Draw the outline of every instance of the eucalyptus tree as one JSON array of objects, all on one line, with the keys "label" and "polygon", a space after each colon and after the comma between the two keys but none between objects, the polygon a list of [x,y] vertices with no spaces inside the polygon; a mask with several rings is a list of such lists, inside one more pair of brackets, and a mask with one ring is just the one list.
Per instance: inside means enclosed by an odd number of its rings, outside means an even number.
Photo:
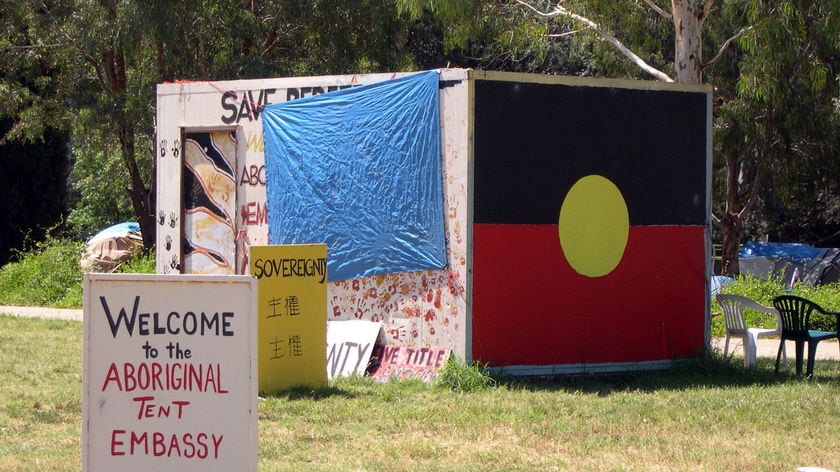
[{"label": "eucalyptus tree", "polygon": [[1,87],[11,99],[0,106],[1,114],[15,118],[17,125],[8,135],[42,136],[45,125],[53,125],[73,135],[74,182],[79,195],[70,220],[83,227],[132,214],[140,224],[147,249],[155,242],[154,207],[154,112],[156,83],[177,80],[223,80],[275,76],[382,71],[412,68],[411,55],[404,48],[409,33],[392,3],[369,0],[242,0],[223,2],[212,0],[179,1],[171,0],[40,0],[32,2],[1,1],[4,8],[4,40],[16,48],[3,50],[8,67],[23,70],[26,64],[37,64],[40,72],[29,82],[40,85],[48,94],[22,84],[19,76],[3,74]]},{"label": "eucalyptus tree", "polygon": [[[42,65],[42,71],[34,82],[40,85],[37,91],[30,87],[25,99],[18,101],[16,109],[3,111],[15,120],[18,126],[4,137],[26,136],[30,139],[40,139],[47,125],[67,133],[84,133],[84,137],[103,136],[107,129],[107,140],[104,144],[116,143],[129,197],[142,228],[153,236],[148,181],[138,160],[136,150],[138,129],[149,129],[151,112],[143,101],[142,85],[135,79],[144,77],[138,65],[144,62],[135,55],[146,43],[138,30],[134,38],[128,36],[130,22],[119,2],[106,0],[95,2],[57,0],[53,1],[18,2],[8,6],[7,13],[14,12],[18,27],[26,33],[25,42],[18,44],[17,48],[6,51],[7,67],[17,67],[28,61],[36,61]],[[23,90],[20,81],[13,77],[4,76],[3,86],[13,90]],[[120,176],[104,175],[105,168],[98,170],[100,180],[112,180],[112,187],[121,188]],[[55,194],[43,198],[59,198]]]},{"label": "eucalyptus tree", "polygon": [[[724,70],[715,69],[714,83],[719,89],[720,104],[716,129],[718,158],[723,160],[720,171],[725,173],[727,195],[717,212],[722,227],[737,226],[753,220],[751,231],[757,236],[763,234],[777,240],[797,240],[819,245],[836,245],[840,240],[830,234],[840,228],[839,196],[840,111],[837,102],[840,92],[840,4],[834,0],[783,1],[762,2],[754,1],[732,2],[732,8],[724,12],[733,21],[744,18],[749,29],[738,41],[732,55],[737,62],[737,74],[723,74]],[[723,263],[737,264],[737,259]],[[737,244],[724,238],[724,243]]]}]

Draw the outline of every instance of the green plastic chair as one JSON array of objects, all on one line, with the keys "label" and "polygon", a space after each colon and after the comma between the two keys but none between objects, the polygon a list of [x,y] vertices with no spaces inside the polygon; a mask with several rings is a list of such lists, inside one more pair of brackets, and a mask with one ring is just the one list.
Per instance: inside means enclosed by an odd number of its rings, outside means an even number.
[{"label": "green plastic chair", "polygon": [[834,338],[838,338],[838,330],[832,331],[824,331],[811,329],[810,320],[812,313],[816,312],[837,317],[838,327],[840,329],[840,313],[825,310],[812,301],[792,295],[783,295],[774,298],[773,304],[779,313],[782,325],[780,346],[777,356],[775,369],[778,374],[780,358],[785,341],[790,340],[795,341],[796,351],[796,374],[800,376],[802,369],[802,359],[804,352],[804,344],[808,342],[808,352],[806,376],[810,378],[813,374],[814,359],[818,343],[823,340]]}]

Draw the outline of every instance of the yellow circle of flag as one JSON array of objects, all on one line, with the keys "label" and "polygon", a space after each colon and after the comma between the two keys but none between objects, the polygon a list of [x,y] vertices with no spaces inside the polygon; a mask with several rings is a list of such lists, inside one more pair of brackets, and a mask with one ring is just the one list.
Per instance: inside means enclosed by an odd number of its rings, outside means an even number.
[{"label": "yellow circle of flag", "polygon": [[620,190],[608,179],[598,175],[588,175],[577,181],[568,192],[562,204],[559,217],[559,237],[562,249],[567,260],[574,270],[582,275],[590,277],[600,277],[608,274],[616,268],[623,256],[629,233],[629,217],[627,207]]}]

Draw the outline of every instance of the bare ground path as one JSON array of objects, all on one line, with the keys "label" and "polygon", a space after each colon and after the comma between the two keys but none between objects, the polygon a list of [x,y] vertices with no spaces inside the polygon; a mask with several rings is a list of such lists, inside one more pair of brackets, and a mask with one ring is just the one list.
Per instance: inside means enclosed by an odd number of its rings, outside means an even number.
[{"label": "bare ground path", "polygon": [[65,309],[45,307],[30,307],[8,306],[0,305],[0,313],[16,316],[27,317],[35,317],[49,319],[62,319],[67,320],[82,321],[83,317],[81,309]]},{"label": "bare ground path", "polygon": [[[817,348],[816,359],[836,360],[840,359],[840,346],[836,340],[827,340],[819,343]],[[756,348],[756,357],[770,357],[775,359],[779,348],[779,340],[762,338],[758,340]],[[729,354],[733,353],[733,345],[735,349],[734,354],[737,357],[743,357],[743,350],[742,341],[737,338],[730,339]],[[711,344],[713,349],[717,349],[723,354],[725,342],[725,338],[721,337],[712,339]],[[793,342],[787,340],[786,345],[786,351],[789,358],[793,359],[795,355],[795,347]]]}]

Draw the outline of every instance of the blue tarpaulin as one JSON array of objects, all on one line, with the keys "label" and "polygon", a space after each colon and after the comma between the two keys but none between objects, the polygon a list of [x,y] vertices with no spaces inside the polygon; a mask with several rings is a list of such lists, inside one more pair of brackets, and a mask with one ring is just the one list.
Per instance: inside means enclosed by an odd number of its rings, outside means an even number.
[{"label": "blue tarpaulin", "polygon": [[744,243],[739,253],[739,258],[762,257],[768,257],[780,259],[788,259],[798,263],[802,263],[810,259],[820,256],[823,250],[803,243],[789,243],[771,242],[749,241]]},{"label": "blue tarpaulin", "polygon": [[140,226],[137,222],[123,222],[109,227],[101,231],[88,240],[87,244],[91,244],[104,239],[124,237],[130,235],[135,235],[139,237],[141,233]]},{"label": "blue tarpaulin", "polygon": [[379,274],[441,268],[446,265],[440,147],[438,72],[429,71],[387,81],[270,105],[263,110],[269,240],[271,244],[297,244],[326,243],[328,250],[328,279],[338,280]]}]

